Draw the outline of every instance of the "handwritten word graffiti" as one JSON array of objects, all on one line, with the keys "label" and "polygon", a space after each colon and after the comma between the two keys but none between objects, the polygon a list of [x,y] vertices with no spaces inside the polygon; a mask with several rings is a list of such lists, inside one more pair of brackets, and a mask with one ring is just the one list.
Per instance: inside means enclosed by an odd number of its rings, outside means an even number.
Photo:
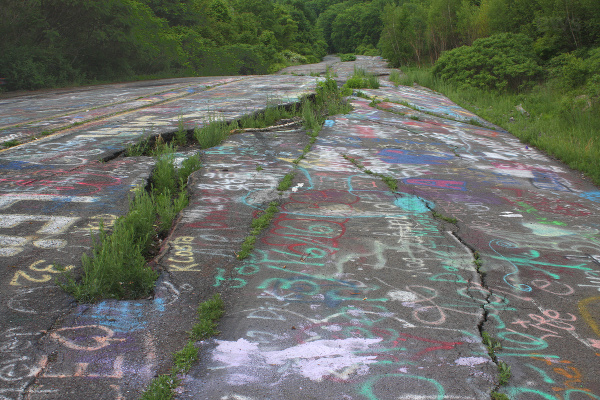
[{"label": "handwritten word graffiti", "polygon": [[560,312],[553,310],[543,310],[540,315],[536,314],[528,314],[528,318],[520,318],[510,323],[513,325],[517,325],[525,329],[534,328],[545,334],[540,337],[543,341],[547,337],[560,337],[562,336],[558,333],[562,331],[574,332],[576,327],[568,322],[575,322],[578,318],[574,315],[569,313],[561,319]]},{"label": "handwritten word graffiti", "polygon": [[44,267],[38,265],[45,263],[45,260],[38,260],[29,266],[26,271],[20,270],[16,271],[9,285],[20,286],[25,283],[24,281],[38,283],[49,282],[54,277],[50,274],[59,274],[65,271],[71,270],[75,267],[72,264],[66,267],[57,269],[57,266],[53,264],[48,264]]},{"label": "handwritten word graffiti", "polygon": [[495,239],[489,242],[489,246],[496,255],[491,257],[499,260],[503,260],[509,263],[513,267],[514,271],[505,275],[503,279],[510,286],[518,290],[528,292],[532,291],[532,287],[526,284],[520,283],[519,272],[519,267],[526,267],[543,273],[554,279],[561,279],[559,274],[548,271],[548,269],[557,268],[561,269],[566,268],[586,271],[591,269],[583,266],[586,264],[571,265],[555,264],[539,260],[540,252],[533,250],[525,251],[515,254],[507,254],[512,249],[518,249],[518,244],[505,240]]},{"label": "handwritten word graffiti", "polygon": [[199,264],[195,262],[192,243],[195,239],[194,237],[182,236],[176,238],[169,243],[174,251],[172,255],[167,258],[169,270],[175,272],[200,272]]}]

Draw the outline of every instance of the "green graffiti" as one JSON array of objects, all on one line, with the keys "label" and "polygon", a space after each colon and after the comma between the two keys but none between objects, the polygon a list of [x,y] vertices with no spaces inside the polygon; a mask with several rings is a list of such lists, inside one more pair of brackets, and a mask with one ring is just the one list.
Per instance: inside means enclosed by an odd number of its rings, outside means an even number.
[{"label": "green graffiti", "polygon": [[[499,332],[498,335],[499,338],[504,340],[503,345],[503,350],[523,351],[527,351],[542,350],[548,347],[548,343],[544,340],[531,335],[526,334],[518,332],[512,332]],[[526,339],[525,341],[512,338],[514,336],[521,337]],[[511,347],[507,344],[511,344],[511,343],[519,345],[518,347]]]},{"label": "green graffiti", "polygon": [[421,392],[424,388],[424,383],[428,383],[437,393],[436,400],[443,400],[445,393],[443,386],[438,382],[436,380],[420,376],[401,374],[386,374],[372,378],[364,383],[358,392],[370,400],[380,400],[375,393],[377,383],[383,379],[388,378],[393,378],[396,380],[400,379],[405,380],[413,380],[420,381],[418,387]]},{"label": "green graffiti", "polygon": [[[511,400],[519,400],[519,394],[528,394],[525,396],[521,397],[521,399],[525,400],[535,400],[535,398],[538,398],[550,400],[560,400],[560,399],[550,394],[534,389],[526,388],[521,388],[512,387],[506,389],[506,393]],[[537,397],[531,397],[532,394]]]},{"label": "green graffiti", "polygon": [[232,288],[240,288],[246,286],[247,282],[243,279],[239,278],[225,278],[225,269],[219,268],[217,268],[217,274],[215,277],[215,284],[213,284],[213,287],[220,287],[223,282],[228,281],[235,281],[239,282],[235,285],[229,286]]}]

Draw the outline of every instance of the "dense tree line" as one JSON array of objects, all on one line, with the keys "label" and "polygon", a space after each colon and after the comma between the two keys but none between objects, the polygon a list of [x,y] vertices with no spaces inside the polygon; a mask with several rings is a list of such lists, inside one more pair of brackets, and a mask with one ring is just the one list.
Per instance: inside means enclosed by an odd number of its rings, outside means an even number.
[{"label": "dense tree line", "polygon": [[222,75],[266,73],[293,63],[314,62],[326,54],[326,44],[316,33],[316,14],[300,0],[273,1],[267,0],[5,0],[0,21],[0,77],[5,78],[9,89],[31,89],[76,83],[125,79],[140,75],[153,76]]},{"label": "dense tree line", "polygon": [[318,14],[317,24],[330,52],[355,52],[361,54],[380,54],[395,67],[410,65],[435,65],[432,73],[460,86],[470,86],[489,89],[516,91],[529,88],[541,81],[549,80],[568,90],[586,87],[592,96],[600,95],[600,1],[596,0],[348,0],[310,0],[306,5]]},{"label": "dense tree line", "polygon": [[[509,69],[506,82],[493,86],[497,89],[517,89],[529,81],[545,76],[560,75],[571,85],[583,84],[595,76],[594,68],[598,67],[600,39],[600,0],[213,0],[5,0],[0,22],[0,77],[7,78],[10,88],[32,88],[138,76],[220,75],[266,73],[294,63],[315,62],[327,53],[352,53],[384,56],[393,66],[431,64],[440,59],[436,72],[447,77],[459,77],[481,87],[495,79],[493,64],[499,63]],[[486,72],[479,78],[459,73],[466,67]]]}]

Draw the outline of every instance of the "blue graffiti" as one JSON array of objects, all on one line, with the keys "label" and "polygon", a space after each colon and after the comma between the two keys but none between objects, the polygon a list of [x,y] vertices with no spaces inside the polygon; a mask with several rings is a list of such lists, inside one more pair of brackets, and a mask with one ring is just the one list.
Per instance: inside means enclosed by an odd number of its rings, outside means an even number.
[{"label": "blue graffiti", "polygon": [[377,155],[381,161],[391,164],[443,164],[443,161],[449,160],[453,158],[453,156],[441,153],[427,154],[420,154],[410,150],[392,149],[383,149],[378,152]]}]

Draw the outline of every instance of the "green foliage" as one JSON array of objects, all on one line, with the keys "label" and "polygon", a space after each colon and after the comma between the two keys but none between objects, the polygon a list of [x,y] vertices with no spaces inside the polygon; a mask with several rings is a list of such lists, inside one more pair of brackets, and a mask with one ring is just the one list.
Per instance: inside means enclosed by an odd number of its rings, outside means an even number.
[{"label": "green foliage", "polygon": [[[402,76],[399,70],[393,70],[390,72],[389,79],[396,87],[403,84],[404,85],[406,85],[406,83],[403,83]],[[413,84],[408,84],[411,85]]]},{"label": "green foliage", "polygon": [[187,177],[200,166],[198,154],[184,160],[180,169],[175,168],[172,145],[161,144],[157,141],[158,160],[152,178],[152,192],[148,193],[142,189],[138,189],[129,205],[129,212],[116,220],[112,233],[108,235],[101,223],[98,240],[93,237],[93,247],[91,256],[84,254],[82,258],[83,277],[78,282],[70,275],[65,275],[67,282],[60,285],[80,302],[93,302],[104,298],[133,299],[149,296],[152,292],[158,274],[146,265],[146,256],[156,236],[167,232],[171,227],[174,217],[187,205],[188,199],[186,188]]},{"label": "green foliage", "polygon": [[476,88],[497,90],[501,91],[506,90],[516,91],[530,85],[541,76],[542,70],[537,61],[536,56],[532,49],[533,40],[522,34],[515,34],[505,33],[474,41],[473,46],[464,46],[444,53],[436,62],[432,71],[434,75],[438,76],[448,82],[461,87],[471,86]]},{"label": "green foliage", "polygon": [[497,365],[498,370],[500,374],[499,381],[499,385],[506,385],[508,382],[511,376],[511,368],[505,362],[501,361],[499,361]]},{"label": "green foliage", "polygon": [[181,166],[177,169],[177,173],[178,181],[182,187],[186,185],[189,177],[193,172],[201,168],[200,154],[198,153],[188,157],[182,161]]},{"label": "green foliage", "polygon": [[432,211],[432,214],[434,218],[442,220],[452,224],[456,224],[457,223],[457,219],[456,218],[447,216],[436,211]]},{"label": "green foliage", "polygon": [[491,400],[510,400],[510,398],[505,394],[497,392],[496,393],[495,391],[491,393]]},{"label": "green foliage", "polygon": [[286,174],[280,182],[277,188],[280,191],[284,191],[288,190],[291,186],[293,181],[294,176],[294,172],[289,172],[291,173]]},{"label": "green foliage", "polygon": [[181,116],[178,121],[178,129],[175,133],[173,142],[177,146],[185,146],[187,143],[187,131],[185,128],[184,122]]},{"label": "green foliage", "polygon": [[67,282],[61,286],[79,301],[84,302],[93,302],[103,298],[130,299],[145,297],[152,293],[157,275],[152,269],[146,266],[146,261],[143,253],[153,231],[152,226],[155,219],[154,208],[151,197],[145,192],[139,189],[130,204],[130,213],[126,216],[116,220],[112,234],[108,235],[101,223],[99,234],[99,240],[93,239],[92,257],[85,254],[82,257],[83,276],[80,282],[76,282],[72,277],[68,276]]},{"label": "green foliage", "polygon": [[494,362],[496,362],[497,358],[495,354],[495,352],[502,349],[502,346],[500,342],[496,339],[491,336],[488,332],[482,331],[481,334],[482,338],[482,342],[486,347],[488,351],[488,353]]},{"label": "green foliage", "polygon": [[252,229],[250,233],[255,236],[259,235],[262,231],[268,227],[273,217],[278,211],[278,206],[276,202],[271,202],[265,211],[258,217],[253,219],[251,225]]},{"label": "green foliage", "polygon": [[174,394],[172,390],[176,388],[179,384],[179,380],[175,374],[167,374],[159,376],[152,381],[140,399],[143,400],[168,400],[172,399]]},{"label": "green foliage", "polygon": [[[595,81],[600,78],[600,47],[591,50],[583,57],[579,57],[574,53],[564,53],[557,56],[550,60],[548,64],[548,71],[552,84],[560,90],[566,90],[570,91],[581,87],[585,85],[590,87],[597,86]],[[592,96],[597,96],[598,92],[591,92]]]},{"label": "green foliage", "polygon": [[197,141],[202,149],[205,149],[219,145],[221,142],[227,138],[230,132],[234,127],[230,127],[225,121],[219,120],[212,120],[208,124],[201,128],[196,128],[194,131],[194,136]]},{"label": "green foliage", "polygon": [[215,322],[221,318],[224,313],[224,302],[219,294],[215,294],[211,299],[204,302],[200,304],[197,310],[198,318],[200,320],[207,320]]},{"label": "green foliage", "polygon": [[3,5],[3,22],[0,26],[0,69],[3,78],[7,78],[9,90],[42,88],[119,79],[135,79],[137,75],[146,78],[191,75],[237,75],[266,73],[274,65],[280,62],[285,66],[295,63],[317,62],[325,53],[326,43],[318,37],[314,24],[317,17],[301,3],[282,4],[264,1],[236,0],[165,1],[157,0],[110,0],[100,1],[72,0],[26,1],[8,0]]},{"label": "green foliage", "polygon": [[252,235],[248,235],[245,239],[241,246],[241,250],[237,254],[237,258],[240,259],[244,259],[248,257],[252,252],[254,250],[254,246],[256,241],[256,236]]},{"label": "green foliage", "polygon": [[14,139],[12,140],[4,141],[2,144],[3,147],[7,148],[16,146],[20,144],[21,144],[18,140]]},{"label": "green foliage", "polygon": [[158,158],[152,176],[152,183],[153,191],[159,194],[168,192],[171,193],[175,193],[175,189],[178,182],[176,179],[176,169],[174,165],[174,151],[172,147],[169,148],[172,152],[163,154],[157,157]]},{"label": "green foliage", "polygon": [[339,54],[340,60],[343,62],[355,61],[356,60],[356,56],[352,54]]},{"label": "green foliage", "polygon": [[190,370],[192,365],[198,358],[198,350],[195,346],[193,341],[189,340],[184,347],[173,355],[173,369],[182,373],[186,373]]},{"label": "green foliage", "polygon": [[379,88],[379,81],[377,76],[367,73],[364,69],[354,67],[354,74],[348,79],[344,85],[346,87],[354,89],[363,88],[368,88],[375,89]]}]

